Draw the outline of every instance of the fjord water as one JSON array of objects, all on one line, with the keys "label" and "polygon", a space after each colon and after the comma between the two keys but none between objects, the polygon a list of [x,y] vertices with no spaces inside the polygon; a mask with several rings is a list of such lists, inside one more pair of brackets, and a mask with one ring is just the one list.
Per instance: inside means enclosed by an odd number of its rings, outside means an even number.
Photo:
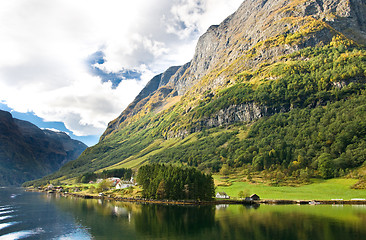
[{"label": "fjord water", "polygon": [[256,208],[238,205],[200,206],[171,206],[127,203],[64,197],[48,194],[24,192],[20,189],[0,189],[0,239],[159,239],[258,239],[262,240],[271,239],[333,239],[366,239],[366,206],[331,206],[327,205],[305,206],[290,205],[282,206],[276,206],[262,205]]},{"label": "fjord water", "polygon": [[47,198],[47,195],[38,193],[26,192],[22,189],[18,188],[0,188],[0,240],[17,239],[92,239],[92,238],[88,231],[74,218],[72,214],[59,210],[52,200],[52,199]]}]

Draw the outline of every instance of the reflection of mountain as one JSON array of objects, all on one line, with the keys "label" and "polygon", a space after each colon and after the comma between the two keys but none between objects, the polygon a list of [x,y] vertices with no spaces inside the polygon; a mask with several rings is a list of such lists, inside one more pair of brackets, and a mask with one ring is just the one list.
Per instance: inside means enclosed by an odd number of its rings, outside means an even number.
[{"label": "reflection of mountain", "polygon": [[10,113],[0,110],[0,186],[9,185],[19,185],[23,182],[44,176],[57,170],[64,164],[69,161],[75,159],[85,150],[87,146],[81,142],[70,138],[65,132],[56,132],[48,130],[41,130],[30,122],[14,119]]},{"label": "reflection of mountain", "polygon": [[170,206],[150,204],[137,204],[75,198],[56,198],[52,195],[49,195],[52,201],[63,211],[70,213],[88,230],[94,239],[188,239],[192,240],[241,239],[270,240],[279,239],[283,240],[304,239],[322,240],[327,239],[337,240],[352,239],[365,239],[366,235],[366,213],[365,208],[356,209],[352,206],[346,206],[339,208],[331,206],[298,206],[294,205],[280,206],[269,206],[264,205],[257,209],[239,205],[232,205],[216,210],[214,206]]}]

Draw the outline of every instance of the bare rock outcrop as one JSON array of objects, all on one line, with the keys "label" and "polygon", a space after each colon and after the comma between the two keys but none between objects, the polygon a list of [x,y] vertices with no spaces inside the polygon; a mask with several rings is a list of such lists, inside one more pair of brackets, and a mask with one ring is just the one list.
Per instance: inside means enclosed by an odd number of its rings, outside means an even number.
[{"label": "bare rock outcrop", "polygon": [[[227,18],[219,25],[212,26],[199,38],[193,59],[183,66],[170,68],[166,72],[155,77],[151,80],[136,98],[123,112],[118,118],[110,122],[101,140],[113,132],[118,130],[122,123],[142,111],[146,111],[146,105],[154,106],[154,99],[161,101],[161,92],[157,90],[163,87],[171,90],[171,94],[182,96],[188,93],[199,95],[206,91],[223,86],[229,82],[230,76],[237,74],[244,70],[256,68],[266,62],[275,62],[279,57],[307,47],[327,44],[332,41],[333,37],[339,34],[360,44],[366,44],[366,0],[245,0],[236,12]],[[269,114],[264,106],[260,108],[258,113],[251,116],[250,112],[258,108],[248,102],[247,106],[234,106],[219,111],[220,117],[216,115],[211,117],[207,122],[208,126],[216,126],[226,122],[245,121]],[[160,95],[154,98],[154,94]],[[168,94],[167,98],[173,96]]]}]

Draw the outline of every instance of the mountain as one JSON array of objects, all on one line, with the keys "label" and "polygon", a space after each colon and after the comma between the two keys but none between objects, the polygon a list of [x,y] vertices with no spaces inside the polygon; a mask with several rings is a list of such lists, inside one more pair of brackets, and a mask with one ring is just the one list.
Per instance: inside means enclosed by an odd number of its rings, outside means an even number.
[{"label": "mountain", "polygon": [[366,67],[366,0],[245,0],[238,10],[218,25],[212,26],[200,37],[192,60],[180,67],[173,67],[152,79],[136,98],[121,114],[118,118],[110,122],[98,144],[88,149],[76,160],[68,163],[56,173],[43,179],[66,179],[90,171],[106,168],[129,167],[136,168],[148,162],[156,162],[195,166],[204,171],[217,172],[224,168],[241,168],[243,172],[260,171],[269,171],[275,178],[319,176],[326,178],[345,174],[351,169],[361,166],[366,161],[366,103],[365,99]]},{"label": "mountain", "polygon": [[0,110],[0,186],[19,185],[24,182],[45,176],[59,169],[62,165],[71,160],[75,160],[86,148],[87,146],[81,142],[70,138],[65,132],[56,132],[49,130],[41,130],[36,126],[29,122],[16,119],[8,112]]}]

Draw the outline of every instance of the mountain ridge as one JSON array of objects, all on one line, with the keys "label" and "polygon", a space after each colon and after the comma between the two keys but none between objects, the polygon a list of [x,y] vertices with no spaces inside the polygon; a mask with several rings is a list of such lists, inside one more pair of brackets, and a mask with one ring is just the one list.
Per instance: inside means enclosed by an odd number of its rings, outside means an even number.
[{"label": "mountain ridge", "polygon": [[19,185],[24,182],[47,175],[57,170],[68,161],[76,159],[87,146],[79,141],[71,139],[66,133],[56,132],[47,129],[43,130],[31,123],[27,121],[20,120],[15,118],[8,112],[0,110],[0,170],[1,174],[0,181],[0,185],[4,186],[9,185]]},{"label": "mountain ridge", "polygon": [[[345,32],[341,35],[348,34],[349,38],[357,40],[362,44],[366,44],[366,20],[361,11],[366,9],[365,4],[360,0],[341,0],[331,1],[311,0],[285,1],[281,0],[269,1],[253,1],[249,0],[243,2],[237,11],[224,20],[220,25],[213,25],[199,38],[193,59],[176,71],[185,72],[177,76],[173,74],[167,84],[162,84],[158,86],[170,88],[173,96],[182,96],[189,90],[195,94],[227,84],[228,76],[224,74],[210,78],[210,83],[206,82],[202,84],[201,89],[189,89],[199,81],[205,81],[200,78],[211,72],[217,72],[241,59],[246,52],[256,56],[251,58],[247,58],[240,64],[242,69],[235,69],[231,72],[251,69],[268,60],[272,61],[278,56],[291,53],[307,47],[331,42],[333,37],[340,31]],[[104,139],[109,134],[118,129],[127,117],[122,113],[120,117],[112,122],[100,139]],[[149,96],[144,97],[143,102],[138,99],[141,105],[128,106],[128,111],[132,106],[134,112],[148,112],[149,109],[144,108],[157,90],[156,88]],[[310,35],[302,37],[292,36],[294,32],[302,28]],[[282,34],[286,35],[285,44],[270,43]],[[291,19],[294,16],[299,17],[293,23]],[[353,3],[362,7],[351,7]],[[222,55],[227,55],[222,63]],[[293,24],[292,29],[287,26]],[[309,15],[312,19],[306,19]],[[276,24],[280,26],[271,27]],[[264,51],[260,49],[264,46]],[[141,93],[147,89],[144,88]]]}]

